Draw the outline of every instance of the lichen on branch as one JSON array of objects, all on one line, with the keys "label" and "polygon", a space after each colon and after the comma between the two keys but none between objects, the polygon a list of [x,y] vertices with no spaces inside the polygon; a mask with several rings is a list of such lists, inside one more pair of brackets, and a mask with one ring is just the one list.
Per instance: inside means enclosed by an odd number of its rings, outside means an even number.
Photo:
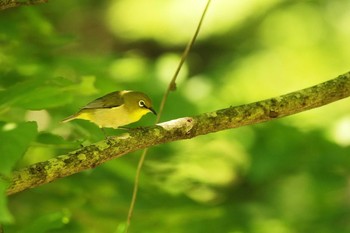
[{"label": "lichen on branch", "polygon": [[47,0],[0,0],[0,10],[2,10],[15,7],[23,6],[34,5],[43,3],[47,3],[49,1]]},{"label": "lichen on branch", "polygon": [[13,173],[7,193],[9,195],[31,188],[54,181],[59,178],[65,177],[79,172],[85,170],[93,168],[109,160],[120,157],[134,151],[178,140],[189,139],[194,137],[228,129],[237,128],[243,126],[255,124],[291,115],[328,104],[335,101],[348,97],[350,94],[350,71],[336,78],[311,87],[284,95],[248,104],[231,107],[191,117],[186,117],[161,123],[154,126],[132,129],[123,135],[110,137],[106,140],[101,141],[61,156],[31,165],[15,171]]}]

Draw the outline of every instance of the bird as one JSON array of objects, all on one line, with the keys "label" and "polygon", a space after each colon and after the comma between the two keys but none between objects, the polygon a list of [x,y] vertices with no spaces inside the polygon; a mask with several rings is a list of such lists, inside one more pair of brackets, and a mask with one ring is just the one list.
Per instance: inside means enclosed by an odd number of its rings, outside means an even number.
[{"label": "bird", "polygon": [[121,91],[117,91],[109,93],[101,97],[96,99],[89,103],[81,109],[76,113],[62,120],[63,123],[68,122],[75,119],[82,119],[87,120],[95,124],[101,128],[117,128],[140,120],[142,116],[150,112],[157,115],[156,111],[153,108],[151,99],[144,93],[138,91],[126,90]]}]

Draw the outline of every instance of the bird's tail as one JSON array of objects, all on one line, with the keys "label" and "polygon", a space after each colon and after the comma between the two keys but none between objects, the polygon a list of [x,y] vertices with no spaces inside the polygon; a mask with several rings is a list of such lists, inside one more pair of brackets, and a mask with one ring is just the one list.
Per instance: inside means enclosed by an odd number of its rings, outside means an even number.
[{"label": "bird's tail", "polygon": [[69,116],[61,121],[61,123],[65,123],[70,121],[76,119],[76,118],[78,115],[79,114],[74,114],[70,116]]}]

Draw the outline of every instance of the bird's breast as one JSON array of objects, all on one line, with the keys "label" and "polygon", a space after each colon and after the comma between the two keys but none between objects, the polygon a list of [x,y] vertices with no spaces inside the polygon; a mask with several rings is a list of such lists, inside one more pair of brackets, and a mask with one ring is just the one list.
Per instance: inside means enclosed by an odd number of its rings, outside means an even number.
[{"label": "bird's breast", "polygon": [[120,106],[118,107],[111,108],[95,109],[86,109],[86,111],[90,111],[89,116],[86,120],[88,120],[96,124],[100,127],[117,128],[121,126],[129,124],[138,120],[134,118],[124,106]]}]

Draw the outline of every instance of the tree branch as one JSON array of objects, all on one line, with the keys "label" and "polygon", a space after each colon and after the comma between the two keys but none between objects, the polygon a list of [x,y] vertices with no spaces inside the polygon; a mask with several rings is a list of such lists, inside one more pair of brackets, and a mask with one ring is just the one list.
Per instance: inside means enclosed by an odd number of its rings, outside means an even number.
[{"label": "tree branch", "polygon": [[191,117],[182,118],[158,124],[154,126],[134,129],[130,130],[126,135],[116,136],[110,138],[82,148],[66,155],[62,155],[52,159],[34,164],[13,172],[11,184],[7,191],[8,196],[9,195],[53,181],[59,178],[68,176],[84,170],[93,168],[107,161],[137,150],[173,141],[192,138],[197,136],[224,130],[268,121],[297,113],[325,105],[344,98],[350,96],[350,72],[336,78],[312,87],[277,97],[249,104],[219,110]]},{"label": "tree branch", "polygon": [[0,10],[8,9],[9,8],[23,6],[34,5],[42,3],[46,3],[49,1],[47,0],[0,0]]}]

